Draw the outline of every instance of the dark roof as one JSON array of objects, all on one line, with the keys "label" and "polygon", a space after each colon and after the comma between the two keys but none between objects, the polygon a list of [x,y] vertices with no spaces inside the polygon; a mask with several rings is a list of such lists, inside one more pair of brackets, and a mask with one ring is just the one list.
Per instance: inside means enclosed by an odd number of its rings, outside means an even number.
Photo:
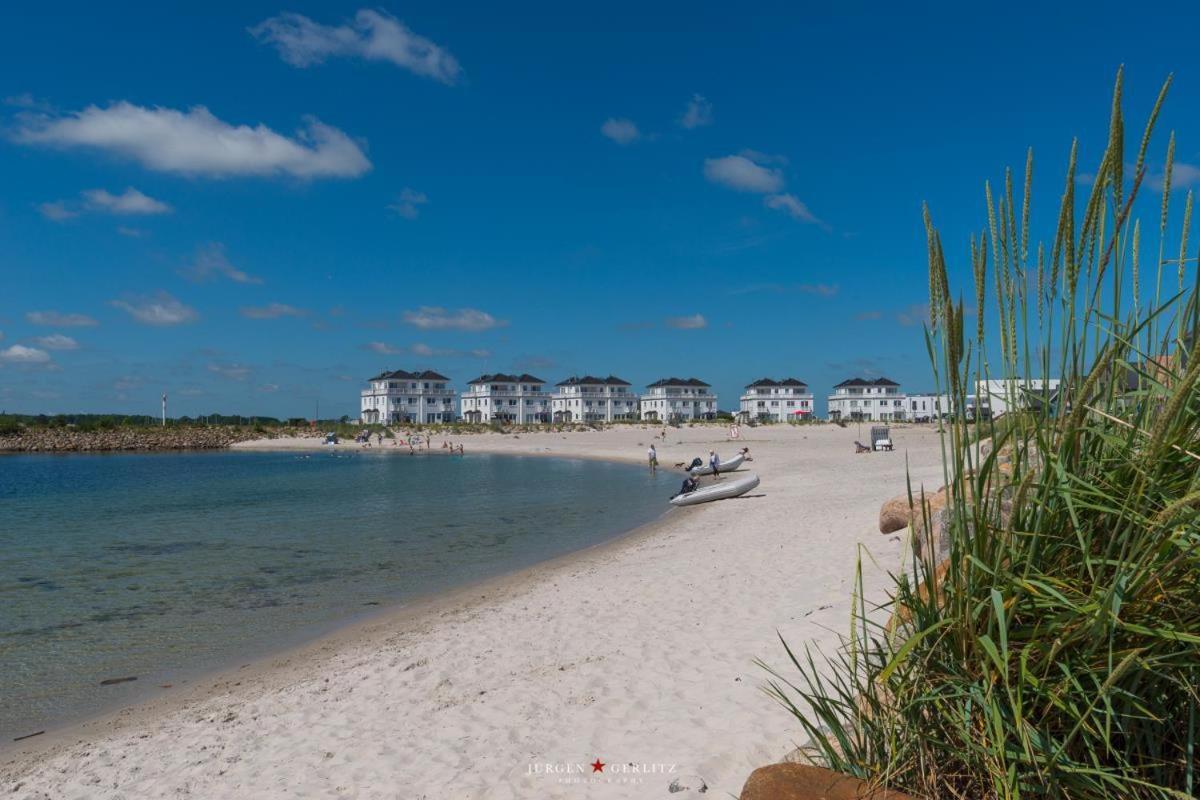
[{"label": "dark roof", "polygon": [[621,379],[611,375],[606,378],[602,378],[589,375],[583,376],[573,376],[557,383],[556,386],[593,385],[617,385],[628,386],[632,384]]},{"label": "dark roof", "polygon": [[767,378],[763,378],[755,381],[748,385],[747,388],[760,387],[772,387],[780,385],[777,381]]},{"label": "dark roof", "polygon": [[389,379],[410,380],[434,380],[447,381],[451,379],[436,372],[430,370],[426,370],[421,372],[409,372],[402,370],[387,372],[383,372],[369,379],[372,381]]},{"label": "dark roof", "polygon": [[804,382],[794,378],[786,378],[780,382],[779,386],[807,387],[807,384]]},{"label": "dark roof", "polygon": [[485,374],[468,382],[470,384],[480,384],[497,382],[512,383],[521,383],[544,384],[544,380],[525,373],[518,375],[514,375],[499,373],[493,374]]},{"label": "dark roof", "polygon": [[837,384],[834,388],[847,387],[889,386],[899,386],[899,384],[886,378],[880,378],[873,381],[866,380],[855,377]]},{"label": "dark roof", "polygon": [[669,377],[657,381],[653,383],[649,384],[647,388],[651,388],[665,386],[687,386],[708,388],[711,385],[695,378],[691,378],[683,379],[675,377]]}]

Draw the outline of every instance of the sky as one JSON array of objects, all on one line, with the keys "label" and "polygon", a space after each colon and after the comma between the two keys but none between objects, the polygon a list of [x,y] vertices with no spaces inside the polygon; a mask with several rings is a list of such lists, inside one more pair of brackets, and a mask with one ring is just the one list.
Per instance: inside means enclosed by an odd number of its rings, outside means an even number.
[{"label": "sky", "polygon": [[890,377],[912,391],[933,387],[921,326],[928,301],[922,203],[927,201],[953,264],[955,289],[970,294],[967,240],[986,223],[983,185],[1035,152],[1034,222],[1052,236],[1071,138],[1079,136],[1082,171],[1098,161],[1104,146],[1114,74],[1124,63],[1129,137],[1136,136],[1165,76],[1176,77],[1151,148],[1150,175],[1162,167],[1168,131],[1177,130],[1175,189],[1200,188],[1200,55],[1186,34],[1200,21],[1195,5],[1005,4],[1002,14],[961,4],[755,4],[750,10],[725,3],[385,3],[238,2],[183,13],[173,3],[65,4],[7,12],[0,43],[0,407],[12,413],[158,412],[161,392],[169,393],[171,415],[229,414],[355,416],[364,380],[383,369],[436,369],[458,385],[485,372],[530,372],[553,383],[573,374],[618,375],[639,387],[665,376],[696,376],[714,385],[724,409],[735,409],[743,386],[758,377],[799,377],[821,398],[846,377]]}]

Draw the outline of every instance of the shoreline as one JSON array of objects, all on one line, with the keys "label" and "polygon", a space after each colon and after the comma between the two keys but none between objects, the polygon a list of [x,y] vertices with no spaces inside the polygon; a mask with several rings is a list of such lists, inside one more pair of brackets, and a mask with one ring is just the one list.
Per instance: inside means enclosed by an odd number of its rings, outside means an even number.
[{"label": "shoreline", "polygon": [[[756,657],[781,665],[777,631],[793,643],[830,644],[848,612],[853,565],[860,545],[880,567],[867,589],[881,587],[881,575],[900,557],[900,538],[876,533],[879,502],[904,490],[904,454],[849,457],[855,432],[831,427],[783,429],[751,429],[742,441],[717,441],[715,429],[670,429],[660,447],[660,469],[712,448],[751,447],[764,485],[759,496],[677,510],[605,542],[477,583],[369,613],[307,643],[258,659],[248,667],[211,672],[168,694],[27,740],[0,745],[0,788],[21,785],[39,799],[89,787],[97,797],[176,795],[186,774],[197,795],[324,796],[355,785],[364,797],[391,796],[371,787],[404,785],[417,795],[465,797],[573,796],[579,788],[559,785],[551,777],[525,774],[528,764],[604,756],[605,760],[674,761],[685,775],[701,775],[711,789],[736,793],[750,770],[794,750],[801,731],[759,691],[766,676],[752,664]],[[652,430],[470,435],[467,452],[640,462]],[[914,482],[933,483],[941,473],[934,431],[903,429],[913,448]],[[603,796],[634,797],[665,789],[665,785],[591,787]],[[288,444],[274,440],[243,449],[328,450],[317,438]],[[83,776],[103,776],[102,785],[59,773],[68,763]],[[322,750],[331,735],[341,747]]]}]

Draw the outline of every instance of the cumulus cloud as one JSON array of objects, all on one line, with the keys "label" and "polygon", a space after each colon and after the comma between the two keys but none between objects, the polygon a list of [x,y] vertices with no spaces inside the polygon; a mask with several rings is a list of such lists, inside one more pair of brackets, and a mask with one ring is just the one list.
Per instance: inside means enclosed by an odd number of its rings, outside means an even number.
[{"label": "cumulus cloud", "polygon": [[47,364],[50,360],[50,354],[43,350],[18,344],[15,344],[5,349],[0,349],[0,363],[27,365]]},{"label": "cumulus cloud", "polygon": [[182,276],[194,282],[204,282],[223,277],[238,284],[259,284],[264,283],[261,278],[248,274],[235,266],[229,261],[223,243],[212,242],[198,248],[192,263],[179,272]]},{"label": "cumulus cloud", "polygon": [[358,144],[343,132],[310,116],[294,137],[284,136],[264,125],[233,125],[218,118],[202,105],[183,111],[161,107],[142,107],[123,100],[103,108],[94,105],[59,116],[23,114],[13,138],[21,144],[66,148],[92,149],[133,160],[148,169],[170,173],[216,177],[245,176],[288,176],[302,179],[358,177],[368,171],[372,165]]},{"label": "cumulus cloud", "polygon": [[276,319],[284,317],[302,317],[307,315],[308,311],[285,304],[273,302],[263,307],[241,307],[240,312],[243,317],[250,319]]},{"label": "cumulus cloud", "polygon": [[456,330],[477,332],[505,326],[509,321],[497,319],[489,313],[476,309],[466,308],[450,311],[441,307],[423,306],[414,311],[410,310],[403,313],[403,322],[423,330]]},{"label": "cumulus cloud", "polygon": [[272,17],[249,29],[250,33],[261,41],[275,47],[284,61],[296,67],[303,68],[322,63],[332,57],[355,57],[376,61],[386,61],[416,74],[448,84],[454,84],[463,72],[456,58],[444,48],[411,30],[396,18],[382,11],[362,9],[347,23],[336,26],[324,25],[297,13],[285,13]]},{"label": "cumulus cloud", "polygon": [[[1171,183],[1172,192],[1183,190],[1196,185],[1200,185],[1200,167],[1183,161],[1175,161],[1172,166]],[[1149,177],[1149,184],[1156,191],[1162,191],[1166,177],[1161,172]],[[1094,183],[1094,176],[1091,177]]]},{"label": "cumulus cloud", "polygon": [[400,194],[396,202],[386,207],[405,219],[413,220],[419,216],[420,207],[428,202],[428,198],[424,193],[405,187]]},{"label": "cumulus cloud", "polygon": [[641,133],[634,122],[625,118],[609,118],[601,125],[601,134],[621,145],[628,145],[641,138]]},{"label": "cumulus cloud", "polygon": [[713,121],[713,106],[705,97],[699,94],[694,94],[688,103],[684,113],[680,120],[680,125],[686,129],[691,129],[711,125]]},{"label": "cumulus cloud", "polygon": [[207,367],[209,371],[229,380],[236,381],[245,381],[252,373],[251,368],[236,363],[228,364],[209,363]]},{"label": "cumulus cloud", "polygon": [[709,181],[738,191],[768,194],[777,192],[784,187],[784,179],[779,170],[761,165],[743,155],[731,155],[726,157],[706,159],[704,163],[704,175]]},{"label": "cumulus cloud", "polygon": [[124,193],[115,195],[103,189],[85,190],[82,195],[88,207],[114,214],[129,215],[151,215],[168,213],[173,210],[168,204],[148,196],[133,187],[127,187]]},{"label": "cumulus cloud", "polygon": [[79,345],[77,341],[72,337],[56,333],[51,335],[35,338],[34,341],[40,346],[48,350],[73,350],[78,349]]},{"label": "cumulus cloud", "polygon": [[701,314],[698,313],[690,316],[674,317],[670,317],[665,320],[666,327],[684,330],[702,329],[708,326],[708,320]]},{"label": "cumulus cloud", "polygon": [[42,216],[49,220],[56,222],[62,222],[78,216],[79,212],[69,208],[65,201],[43,202],[37,207]]},{"label": "cumulus cloud", "polygon": [[125,299],[111,301],[112,306],[125,311],[137,321],[144,324],[158,326],[169,326],[194,322],[200,314],[163,290],[154,295],[144,296],[131,296]]},{"label": "cumulus cloud", "polygon": [[65,313],[49,310],[51,311],[30,311],[25,314],[25,319],[32,324],[45,326],[64,327],[88,327],[98,325],[97,321],[90,316],[74,313]]}]

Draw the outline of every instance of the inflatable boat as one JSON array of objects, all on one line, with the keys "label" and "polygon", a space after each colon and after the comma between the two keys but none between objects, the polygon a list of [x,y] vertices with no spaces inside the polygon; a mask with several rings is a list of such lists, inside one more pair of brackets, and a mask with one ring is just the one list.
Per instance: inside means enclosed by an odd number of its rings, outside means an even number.
[{"label": "inflatable boat", "polygon": [[[740,452],[727,460],[722,460],[719,466],[720,473],[732,472],[740,467],[745,462],[745,455]],[[693,475],[708,475],[712,474],[712,468],[706,463],[688,470]]]},{"label": "inflatable boat", "polygon": [[670,500],[671,504],[677,506],[686,506],[735,497],[745,494],[759,485],[761,479],[754,473],[748,473],[741,476],[722,479],[688,493],[677,495]]}]

